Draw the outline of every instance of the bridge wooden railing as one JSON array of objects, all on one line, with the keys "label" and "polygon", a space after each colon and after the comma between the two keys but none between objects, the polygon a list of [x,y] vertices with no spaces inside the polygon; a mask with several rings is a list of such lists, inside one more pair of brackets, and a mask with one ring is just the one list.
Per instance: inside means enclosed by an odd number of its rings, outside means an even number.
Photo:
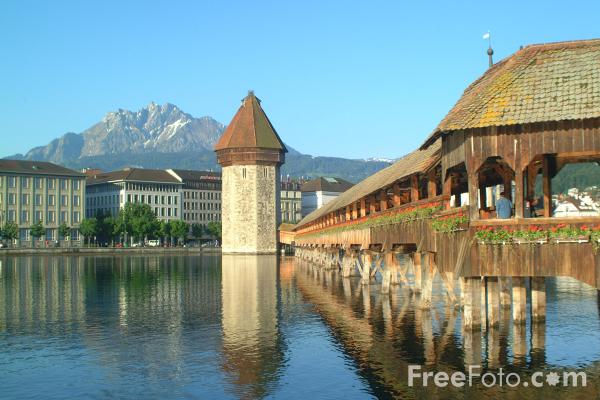
[{"label": "bridge wooden railing", "polygon": [[390,208],[386,210],[370,214],[366,216],[351,220],[318,228],[307,227],[296,231],[296,239],[300,238],[325,234],[329,232],[333,233],[344,230],[364,229],[379,224],[377,223],[385,224],[386,219],[402,214],[411,212],[415,210],[440,208],[438,212],[443,208],[444,202],[449,200],[449,196],[445,195],[438,196],[417,201]]}]

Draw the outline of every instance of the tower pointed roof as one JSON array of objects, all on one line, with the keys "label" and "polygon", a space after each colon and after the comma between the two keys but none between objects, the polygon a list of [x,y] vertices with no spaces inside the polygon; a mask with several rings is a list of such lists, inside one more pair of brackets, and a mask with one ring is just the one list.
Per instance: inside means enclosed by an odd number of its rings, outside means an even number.
[{"label": "tower pointed roof", "polygon": [[216,151],[228,149],[241,148],[255,148],[277,150],[281,152],[287,152],[286,148],[260,105],[260,100],[255,95],[253,91],[249,91],[247,96],[243,99],[240,107],[218,142],[214,147]]}]

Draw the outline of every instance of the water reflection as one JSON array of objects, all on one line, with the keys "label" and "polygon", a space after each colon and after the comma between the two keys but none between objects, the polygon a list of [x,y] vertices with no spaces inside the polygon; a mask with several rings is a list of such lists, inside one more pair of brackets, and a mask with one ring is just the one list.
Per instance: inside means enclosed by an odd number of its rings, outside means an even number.
[{"label": "water reflection", "polygon": [[[430,310],[419,308],[419,297],[409,290],[395,285],[388,295],[380,293],[379,284],[363,285],[358,278],[345,278],[330,270],[324,270],[306,261],[297,261],[295,278],[299,289],[308,301],[314,304],[344,348],[352,357],[379,398],[454,398],[458,397],[489,398],[560,398],[566,395],[570,398],[598,398],[600,334],[597,330],[598,316],[593,311],[584,325],[573,326],[571,316],[576,310],[593,306],[595,295],[576,281],[562,279],[552,280],[549,285],[548,324],[513,325],[509,309],[501,308],[499,328],[473,332],[462,328],[460,311],[446,304],[440,282],[434,282],[434,305]],[[429,385],[428,389],[407,386],[409,364],[420,364],[426,370],[451,372],[467,370],[469,365],[482,365],[482,371],[497,371],[501,366],[505,372],[517,372],[523,380],[528,380],[535,371],[561,371],[565,369],[586,372],[588,380],[586,388],[545,387],[541,388],[521,387],[513,388],[503,387],[485,388],[480,384],[471,388],[436,388]],[[587,343],[588,351],[575,352],[560,362],[549,362],[548,353],[565,352],[560,340]],[[547,340],[549,329],[556,325],[560,328],[552,333],[552,340]],[[578,296],[580,302],[569,304],[569,296]],[[553,343],[558,349],[548,349],[548,342]],[[563,292],[568,304],[561,304]],[[588,296],[581,297],[587,290]]]},{"label": "water reflection", "polygon": [[[367,396],[414,398],[599,398],[600,323],[596,290],[571,279],[548,279],[546,324],[513,325],[510,309],[500,308],[498,329],[488,329],[483,333],[462,330],[462,311],[446,304],[440,282],[434,281],[431,309],[421,309],[419,296],[400,285],[393,285],[389,294],[382,294],[378,284],[363,284],[359,278],[344,278],[338,271],[324,270],[299,260],[269,256],[211,256],[69,257],[0,257],[0,366],[3,398],[47,397],[60,399],[78,397],[161,398],[363,398]],[[587,372],[588,388],[485,388],[480,385],[469,389],[409,387],[407,373],[409,364],[422,364],[426,370],[464,371],[469,364],[480,364],[485,369],[505,368],[528,379],[534,371],[573,369]]]},{"label": "water reflection", "polygon": [[283,358],[282,342],[279,335],[278,316],[278,258],[274,255],[222,255],[222,321],[223,343],[223,368],[227,375],[235,394],[242,398],[262,398],[272,390],[277,381]]}]

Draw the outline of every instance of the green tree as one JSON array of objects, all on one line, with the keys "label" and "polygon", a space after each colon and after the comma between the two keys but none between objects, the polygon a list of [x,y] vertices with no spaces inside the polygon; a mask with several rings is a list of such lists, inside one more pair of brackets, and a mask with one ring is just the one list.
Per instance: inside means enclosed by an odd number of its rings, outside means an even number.
[{"label": "green tree", "polygon": [[220,222],[212,221],[214,222],[209,222],[207,228],[209,233],[220,241],[222,236],[222,226]]},{"label": "green tree", "polygon": [[130,235],[139,240],[144,239],[156,233],[158,226],[156,216],[149,205],[140,203],[132,203],[128,202],[120,212],[115,224],[115,228],[118,233],[123,236],[126,234]]},{"label": "green tree", "polygon": [[98,232],[98,222],[96,218],[86,218],[81,221],[79,229],[80,233],[84,236],[84,242],[87,240],[88,245],[92,236],[96,236]]},{"label": "green tree", "polygon": [[189,224],[188,224],[181,220],[173,220],[175,221],[171,221],[171,234],[172,236],[177,238],[179,243],[184,241],[186,236],[189,231]]},{"label": "green tree", "polygon": [[193,237],[197,240],[200,240],[203,234],[203,232],[204,230],[202,225],[197,223],[195,223],[191,225],[191,233]]},{"label": "green tree", "polygon": [[68,240],[71,230],[71,228],[66,225],[66,223],[62,222],[58,228],[59,237],[62,237],[64,241],[65,240]]},{"label": "green tree", "polygon": [[159,236],[165,240],[163,241],[167,241],[167,240],[171,235],[171,224],[169,221],[161,220],[159,226]]},{"label": "green tree", "polygon": [[[45,228],[44,228],[41,220],[39,220],[39,221],[31,225],[30,229],[30,233],[34,241],[36,241],[41,237],[45,235]],[[35,248],[35,243],[36,242],[32,243]]]},{"label": "green tree", "polygon": [[12,222],[6,222],[2,230],[2,236],[6,239],[7,239],[11,242],[16,239],[18,238],[19,230],[18,226],[16,223]]},{"label": "green tree", "polygon": [[105,215],[100,218],[97,217],[98,224],[97,228],[97,232],[98,240],[102,242],[112,242],[114,237],[118,233],[115,233],[116,218],[109,215]]}]

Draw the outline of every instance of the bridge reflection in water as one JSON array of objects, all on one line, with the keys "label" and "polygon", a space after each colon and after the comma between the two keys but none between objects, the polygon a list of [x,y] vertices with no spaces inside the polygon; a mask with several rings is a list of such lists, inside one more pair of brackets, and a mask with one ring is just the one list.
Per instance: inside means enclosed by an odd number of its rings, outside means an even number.
[{"label": "bridge reflection in water", "polygon": [[[381,292],[381,285],[365,284],[359,278],[343,277],[341,270],[325,269],[308,261],[295,258],[295,282],[306,300],[313,304],[345,349],[355,361],[378,397],[427,398],[451,398],[469,396],[488,398],[562,398],[599,398],[600,362],[590,360],[572,365],[563,363],[571,357],[560,354],[569,351],[561,341],[553,341],[556,363],[547,361],[546,332],[544,322],[532,322],[525,325],[512,323],[510,310],[502,309],[498,329],[485,329],[484,334],[463,328],[461,310],[452,306],[446,301],[442,281],[433,281],[432,307],[423,309],[419,294],[406,287],[393,286],[388,294]],[[421,365],[423,370],[452,372],[467,371],[469,365],[481,365],[481,372],[496,371],[502,366],[504,373],[517,372],[523,381],[529,380],[535,371],[584,371],[587,375],[587,388],[550,387],[546,384],[543,388],[505,387],[485,388],[479,382],[471,388],[435,388],[431,382],[425,390],[417,379],[415,387],[408,387],[408,365]],[[549,307],[554,310],[557,293],[570,295],[595,290],[573,279],[548,280]],[[587,339],[583,336],[576,339],[581,344]]]}]

